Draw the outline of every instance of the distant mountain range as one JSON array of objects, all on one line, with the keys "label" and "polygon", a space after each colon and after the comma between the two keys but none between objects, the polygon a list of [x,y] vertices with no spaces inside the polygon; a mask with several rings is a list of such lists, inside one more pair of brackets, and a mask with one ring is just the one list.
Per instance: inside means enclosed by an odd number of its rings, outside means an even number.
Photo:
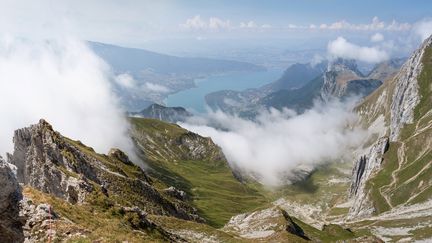
[{"label": "distant mountain range", "polygon": [[111,66],[116,75],[126,74],[135,81],[133,86],[126,87],[117,82],[114,82],[115,89],[126,109],[130,111],[137,111],[153,103],[162,103],[168,94],[173,93],[189,88],[194,87],[194,79],[214,74],[238,71],[262,71],[266,68],[249,63],[229,60],[210,59],[208,58],[180,57],[163,54],[136,48],[130,48],[96,42],[88,42],[88,44],[93,51]]},{"label": "distant mountain range", "polygon": [[226,112],[239,114],[242,116],[253,116],[257,113],[259,109],[272,107],[280,109],[285,107],[293,109],[300,112],[311,107],[315,99],[327,100],[333,97],[343,98],[352,95],[366,96],[375,90],[386,80],[395,75],[405,59],[395,59],[377,64],[368,75],[364,75],[358,70],[356,62],[351,60],[338,59],[328,63],[326,61],[316,65],[306,64],[295,64],[291,66],[286,70],[281,78],[269,84],[257,89],[250,89],[243,91],[233,91],[227,90],[211,93],[206,96],[206,101],[209,106],[214,109],[220,109]]}]

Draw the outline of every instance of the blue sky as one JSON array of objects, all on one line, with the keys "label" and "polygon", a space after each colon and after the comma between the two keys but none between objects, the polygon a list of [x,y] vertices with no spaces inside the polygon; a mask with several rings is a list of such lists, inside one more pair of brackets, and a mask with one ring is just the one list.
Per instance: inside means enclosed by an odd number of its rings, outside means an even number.
[{"label": "blue sky", "polygon": [[322,22],[335,21],[343,19],[349,20],[353,22],[362,22],[370,20],[373,16],[379,16],[381,19],[389,21],[393,19],[412,22],[431,15],[432,2],[424,0],[411,1],[393,0],[364,0],[360,1],[336,0],[301,0],[303,1],[277,0],[255,1],[248,0],[226,1],[228,0],[216,1],[205,0],[199,1],[193,1],[177,1],[179,7],[185,12],[189,14],[214,15],[218,14],[228,18],[236,19],[239,18],[256,18],[257,20],[268,21],[275,24],[280,21],[291,21],[298,24],[307,24],[311,22]]},{"label": "blue sky", "polygon": [[0,32],[24,37],[45,38],[61,35],[75,36],[82,39],[105,42],[127,46],[147,48],[165,52],[196,52],[214,47],[235,49],[242,48],[283,48],[288,49],[325,48],[329,41],[342,37],[359,45],[366,45],[374,34],[380,33],[386,41],[393,40],[400,42],[412,38],[412,32],[420,21],[428,21],[432,15],[432,1],[420,0],[403,1],[399,0],[366,0],[360,1],[326,0],[304,0],[300,1],[278,0],[129,0],[120,1],[112,0],[87,1],[83,0],[65,0],[61,1],[51,0],[32,1],[16,0],[0,0]]}]

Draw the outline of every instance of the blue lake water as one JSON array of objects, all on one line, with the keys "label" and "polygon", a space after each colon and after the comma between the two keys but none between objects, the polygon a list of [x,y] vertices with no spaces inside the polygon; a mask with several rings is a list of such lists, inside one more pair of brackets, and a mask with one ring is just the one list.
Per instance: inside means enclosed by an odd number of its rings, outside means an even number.
[{"label": "blue lake water", "polygon": [[259,72],[236,72],[212,76],[205,78],[195,80],[196,87],[170,95],[166,100],[167,106],[181,106],[196,112],[205,112],[205,95],[209,93],[221,90],[234,90],[239,91],[251,88],[256,88],[276,80],[282,75],[283,71],[282,69],[268,69],[270,70]]}]

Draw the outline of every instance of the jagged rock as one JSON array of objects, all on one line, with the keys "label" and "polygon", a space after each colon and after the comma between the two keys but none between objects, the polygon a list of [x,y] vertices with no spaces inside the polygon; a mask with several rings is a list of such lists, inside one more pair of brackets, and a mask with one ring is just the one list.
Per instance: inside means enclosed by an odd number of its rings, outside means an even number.
[{"label": "jagged rock", "polygon": [[168,194],[170,196],[184,201],[185,200],[187,199],[187,195],[186,192],[183,191],[176,188],[172,186],[168,188],[163,191]]},{"label": "jagged rock", "polygon": [[59,217],[54,211],[51,205],[47,204],[42,204],[36,205],[30,200],[25,197],[21,204],[21,210],[20,214],[27,219],[23,228],[24,229],[25,241],[27,243],[40,242],[46,240],[50,237],[52,237],[57,234],[52,226],[54,225],[54,221],[59,219]]},{"label": "jagged rock", "polygon": [[110,157],[118,160],[128,165],[133,165],[129,158],[124,152],[119,149],[114,148],[109,151],[108,156],[110,156]]},{"label": "jagged rock", "polygon": [[184,159],[201,160],[209,160],[209,159],[217,161],[224,161],[226,160],[224,155],[218,146],[214,144],[211,138],[206,138],[199,135],[195,133],[188,131],[177,138],[174,145],[180,146],[186,149],[187,153]]},{"label": "jagged rock", "polygon": [[158,231],[164,238],[170,242],[188,242],[176,234],[174,234],[166,230],[162,227],[148,219],[147,217],[147,213],[136,206],[133,207],[122,207],[121,210],[124,215],[126,215],[127,220],[131,226],[135,229],[154,230]]},{"label": "jagged rock", "polygon": [[[388,92],[389,94],[389,111],[383,110],[389,113],[390,118],[389,125],[389,137],[380,138],[370,146],[368,154],[358,160],[355,165],[353,171],[353,179],[350,191],[350,195],[353,199],[353,204],[349,212],[347,219],[353,219],[359,217],[369,216],[375,211],[367,191],[365,191],[365,185],[367,181],[374,173],[380,169],[383,155],[389,146],[389,142],[397,141],[399,137],[400,131],[405,124],[412,123],[414,118],[414,110],[416,106],[420,101],[418,82],[417,78],[422,71],[423,66],[422,61],[425,50],[432,45],[432,36],[423,42],[420,48],[413,53],[413,54],[402,67],[389,86],[384,89],[379,97],[381,97]],[[363,110],[361,114],[365,117],[369,117],[368,110]],[[381,103],[386,99],[380,99]]]},{"label": "jagged rock", "polygon": [[[155,226],[150,222],[147,219],[147,213],[142,210],[139,207],[136,206],[132,207],[121,207],[121,210],[123,214],[132,214],[128,219],[133,228],[139,229],[140,228],[145,228],[143,229],[151,228]],[[136,215],[136,217],[133,216]]]},{"label": "jagged rock", "polygon": [[286,220],[282,214],[282,210],[277,207],[273,207],[261,210],[253,212],[241,214],[232,217],[222,230],[231,233],[237,234],[244,238],[253,239],[265,238],[286,230]]},{"label": "jagged rock", "polygon": [[307,240],[309,239],[305,234],[302,228],[297,224],[293,221],[293,220],[285,210],[281,210],[282,213],[287,222],[286,226],[286,230],[290,233],[298,236]]},{"label": "jagged rock", "polygon": [[15,176],[12,171],[9,165],[0,157],[0,242],[22,242],[24,239],[22,228],[24,219],[19,216],[19,202],[22,198],[22,193]]},{"label": "jagged rock", "polygon": [[14,142],[14,151],[12,155],[8,155],[8,160],[17,167],[17,178],[19,182],[33,187],[43,192],[51,194],[64,199],[72,203],[82,203],[86,195],[91,192],[93,187],[86,180],[70,176],[67,171],[81,172],[89,179],[96,180],[93,170],[87,163],[76,163],[71,154],[79,152],[64,142],[60,134],[54,131],[51,125],[44,120],[40,120],[38,124],[15,131],[13,140]]},{"label": "jagged rock", "polygon": [[[183,219],[204,222],[202,218],[197,215],[196,209],[181,201],[167,198],[151,185],[151,180],[141,168],[132,164],[125,154],[118,150],[112,150],[109,156],[96,154],[90,149],[79,143],[65,138],[57,132],[43,119],[38,124],[15,131],[14,141],[15,147],[13,154],[8,157],[9,161],[17,167],[18,181],[46,193],[50,194],[74,204],[80,204],[85,202],[88,195],[100,190],[104,196],[116,195],[125,200],[133,201],[140,207],[153,214],[174,216]],[[123,168],[127,167],[126,172]]]},{"label": "jagged rock", "polygon": [[365,192],[365,188],[366,182],[373,174],[379,170],[382,162],[384,153],[388,150],[389,146],[389,137],[381,137],[376,143],[372,145],[367,155],[361,156],[359,160],[355,163],[352,174],[352,181],[350,189],[350,197],[353,198],[353,205],[350,209],[349,213],[347,217],[349,218],[370,216],[374,211],[373,207],[368,201],[367,196],[368,198],[367,192]]},{"label": "jagged rock", "polygon": [[359,160],[355,164],[352,173],[353,180],[351,184],[350,191],[350,196],[355,196],[361,187],[364,186],[364,181],[368,179],[375,170],[379,169],[382,162],[384,153],[388,150],[389,146],[389,137],[381,137],[370,149],[368,155],[361,156]]},{"label": "jagged rock", "polygon": [[415,106],[420,102],[420,98],[418,88],[418,76],[421,72],[423,67],[422,62],[422,58],[425,51],[432,43],[432,37],[425,40],[420,48],[416,50],[406,63],[402,67],[400,71],[395,78],[396,86],[392,98],[390,113],[390,140],[394,141],[398,138],[400,130],[404,124],[411,123],[413,122],[413,114]]},{"label": "jagged rock", "polygon": [[[324,79],[323,85],[321,89],[321,97],[324,101],[328,101],[334,98],[343,98],[347,96],[352,94],[365,96],[369,94],[376,89],[383,83],[382,80],[374,79],[373,77],[365,76],[358,70],[356,62],[353,60],[347,60],[339,58],[329,63],[327,70],[323,75]],[[377,76],[377,73],[371,73],[371,75]]]}]

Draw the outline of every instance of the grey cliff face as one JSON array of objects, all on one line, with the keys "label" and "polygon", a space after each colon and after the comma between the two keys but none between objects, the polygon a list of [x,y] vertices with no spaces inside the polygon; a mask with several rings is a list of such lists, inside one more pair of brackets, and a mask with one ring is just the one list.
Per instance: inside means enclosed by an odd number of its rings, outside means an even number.
[{"label": "grey cliff face", "polygon": [[418,83],[417,79],[422,70],[423,66],[421,62],[425,49],[432,44],[432,37],[426,39],[419,50],[416,50],[406,63],[402,66],[401,70],[395,78],[396,87],[392,97],[390,125],[390,141],[396,141],[399,135],[400,130],[404,124],[413,123],[414,109],[420,100],[418,92]]},{"label": "grey cliff face", "polygon": [[20,188],[14,174],[7,163],[0,157],[0,242],[22,242],[24,239],[22,228],[24,220],[19,216],[20,209],[19,207],[19,203],[22,198],[22,196]]},{"label": "grey cliff face", "polygon": [[[432,44],[432,37],[429,37],[422,45],[407,61],[402,67],[393,80],[395,87],[391,94],[390,108],[389,137],[382,137],[370,146],[368,153],[360,158],[355,164],[352,175],[352,182],[350,190],[350,197],[353,198],[353,204],[349,212],[348,219],[352,219],[356,217],[363,217],[370,216],[375,212],[372,204],[368,197],[368,191],[365,190],[365,185],[368,179],[376,172],[380,169],[380,165],[383,159],[383,155],[388,148],[390,142],[398,141],[401,128],[406,124],[412,123],[414,119],[414,110],[416,106],[420,101],[418,83],[417,79],[422,70],[422,58],[426,48]],[[385,92],[390,92],[390,89]]]},{"label": "grey cliff face", "polygon": [[379,170],[382,162],[384,153],[388,150],[389,145],[389,141],[388,137],[382,137],[374,144],[372,146],[367,155],[361,156],[359,160],[357,160],[354,166],[352,174],[352,181],[349,194],[354,201],[347,218],[355,218],[369,216],[374,212],[374,208],[368,203],[367,194],[365,190],[365,186],[367,181],[373,174]]},{"label": "grey cliff face", "polygon": [[[42,120],[38,124],[25,128],[17,130],[14,137],[15,149],[14,153],[8,157],[9,161],[17,167],[17,177],[19,182],[45,193],[50,194],[74,204],[84,203],[88,195],[97,189],[102,191],[107,198],[111,194],[120,196],[127,195],[133,198],[135,205],[145,209],[148,213],[160,215],[168,215],[189,220],[204,221],[196,214],[196,210],[180,200],[169,200],[152,186],[150,179],[142,169],[132,163],[124,152],[113,148],[108,155],[98,155],[90,148],[86,147],[78,142],[72,142],[63,137],[57,132],[46,121]],[[134,178],[129,178],[127,173],[123,170],[125,166],[136,171]]]},{"label": "grey cliff face", "polygon": [[[42,120],[37,124],[15,131],[13,140],[15,145],[13,154],[8,157],[9,162],[17,167],[17,178],[19,182],[37,189],[43,192],[48,193],[66,200],[71,203],[81,203],[85,198],[86,194],[92,191],[92,185],[84,178],[89,178],[100,183],[94,172],[94,168],[87,163],[82,163],[76,164],[75,161],[68,157],[66,151],[78,153],[78,151],[62,141],[61,135],[53,130],[51,126],[46,121]],[[61,170],[59,166],[63,166],[72,171],[81,172],[84,176],[80,178],[71,177]]]},{"label": "grey cliff face", "polygon": [[355,61],[351,60],[340,59],[336,59],[335,61],[328,63],[327,71],[323,74],[324,80],[323,85],[321,89],[321,97],[324,101],[328,101],[335,97],[342,97],[345,92],[345,87],[338,82],[338,76],[344,76],[356,79],[362,76],[358,70]]},{"label": "grey cliff face", "polygon": [[375,90],[382,84],[384,80],[376,79],[376,76],[380,76],[380,78],[384,79],[388,76],[382,73],[388,70],[388,68],[383,68],[378,70],[374,73],[369,74],[369,76],[364,76],[358,69],[355,61],[351,60],[338,59],[328,64],[327,71],[323,75],[324,82],[321,91],[321,97],[324,101],[328,101],[334,98],[343,98],[352,95],[358,95],[365,96],[371,93]]}]

